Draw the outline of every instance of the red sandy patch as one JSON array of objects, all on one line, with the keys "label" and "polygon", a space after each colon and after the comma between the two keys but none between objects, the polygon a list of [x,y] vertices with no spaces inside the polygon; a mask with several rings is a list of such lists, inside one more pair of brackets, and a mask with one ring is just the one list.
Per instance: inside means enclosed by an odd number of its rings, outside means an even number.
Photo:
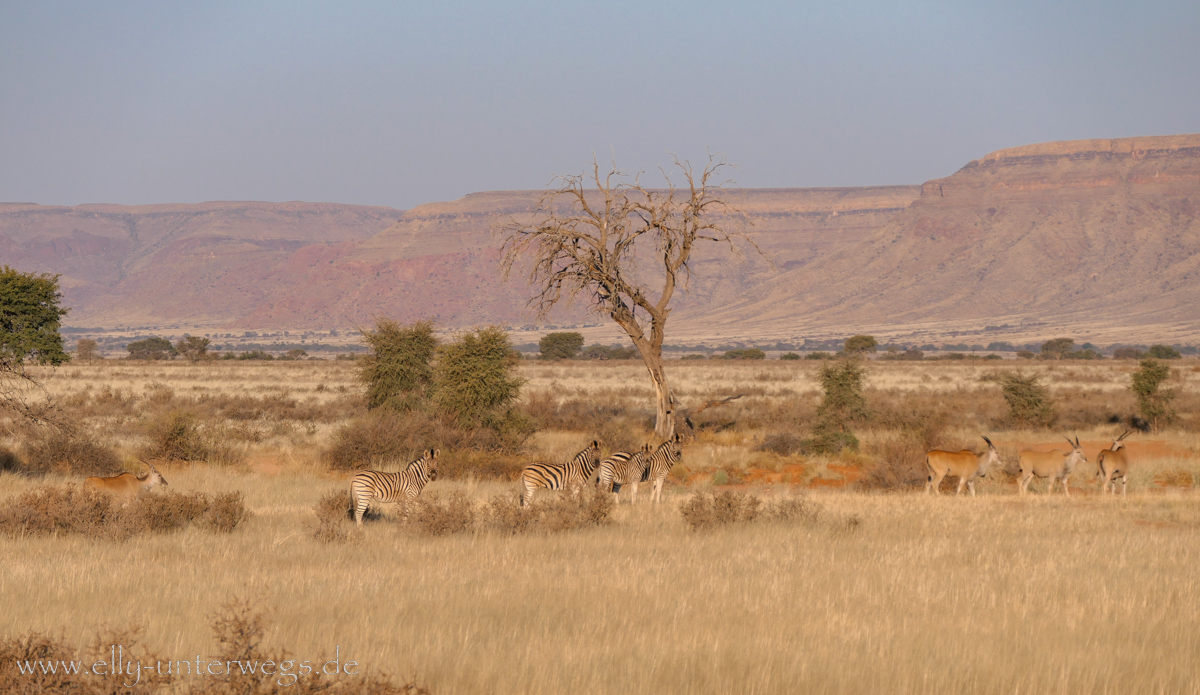
[{"label": "red sandy patch", "polygon": [[249,461],[249,467],[253,472],[264,475],[278,475],[282,470],[282,465],[276,456],[268,454],[262,454],[251,457]]}]

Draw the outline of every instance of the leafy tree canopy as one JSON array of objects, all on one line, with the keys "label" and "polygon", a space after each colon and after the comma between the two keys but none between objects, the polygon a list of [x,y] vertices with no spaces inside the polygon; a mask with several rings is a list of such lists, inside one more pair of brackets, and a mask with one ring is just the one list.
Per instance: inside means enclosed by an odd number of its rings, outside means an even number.
[{"label": "leafy tree canopy", "polygon": [[547,334],[539,342],[539,349],[543,359],[553,360],[570,359],[574,358],[584,346],[584,336],[576,332],[556,332]]},{"label": "leafy tree canopy", "polygon": [[62,339],[59,333],[60,319],[69,311],[59,305],[62,299],[58,284],[58,275],[23,273],[4,265],[0,270],[0,364],[10,368],[17,367],[27,361],[34,361],[40,364],[60,364],[70,359],[63,349]]}]

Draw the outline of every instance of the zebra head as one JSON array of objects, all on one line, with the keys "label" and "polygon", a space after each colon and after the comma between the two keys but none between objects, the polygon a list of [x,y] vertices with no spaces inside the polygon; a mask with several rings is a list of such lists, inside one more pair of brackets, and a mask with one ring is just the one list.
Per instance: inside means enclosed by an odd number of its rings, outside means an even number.
[{"label": "zebra head", "polygon": [[431,449],[426,452],[422,458],[429,482],[437,479],[438,467],[437,458],[440,453],[440,449]]}]

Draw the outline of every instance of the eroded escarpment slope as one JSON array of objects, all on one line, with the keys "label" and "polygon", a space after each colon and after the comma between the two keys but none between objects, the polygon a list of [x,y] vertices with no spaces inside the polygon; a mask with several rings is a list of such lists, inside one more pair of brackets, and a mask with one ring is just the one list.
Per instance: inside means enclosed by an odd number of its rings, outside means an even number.
[{"label": "eroded escarpment slope", "polygon": [[[744,230],[764,252],[733,260],[708,248],[697,254],[692,281],[672,317],[677,338],[791,338],[869,330],[891,336],[930,337],[971,334],[1001,337],[1042,336],[1060,332],[1100,339],[1200,339],[1200,222],[1200,135],[1047,143],[997,151],[969,163],[953,175],[923,185],[816,189],[742,189],[728,192],[750,223]],[[183,324],[254,328],[326,328],[362,325],[382,314],[405,320],[431,316],[447,327],[531,322],[525,303],[530,291],[519,278],[504,282],[498,270],[499,239],[491,232],[498,220],[526,214],[538,203],[538,191],[495,191],[405,210],[331,204],[218,203],[128,207],[99,205],[62,208],[14,204],[0,205],[0,263],[62,273],[72,325]],[[582,307],[564,308],[552,321],[571,324],[588,320]]]}]

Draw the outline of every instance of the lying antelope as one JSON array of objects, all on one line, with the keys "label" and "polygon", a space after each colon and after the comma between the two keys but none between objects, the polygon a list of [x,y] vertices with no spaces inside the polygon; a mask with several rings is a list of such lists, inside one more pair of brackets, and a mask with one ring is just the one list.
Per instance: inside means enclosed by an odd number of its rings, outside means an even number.
[{"label": "lying antelope", "polygon": [[975,477],[985,477],[990,466],[999,463],[999,455],[993,443],[984,435],[983,440],[988,444],[988,449],[984,453],[978,454],[966,449],[956,452],[934,450],[927,453],[926,463],[929,474],[927,478],[926,492],[940,494],[939,487],[944,477],[948,475],[959,477],[956,495],[960,495],[965,484],[968,488],[971,495],[975,497]]},{"label": "lying antelope", "polygon": [[1097,474],[1101,479],[1101,491],[1115,493],[1115,485],[1118,478],[1122,484],[1122,496],[1126,496],[1128,463],[1127,452],[1123,440],[1133,431],[1127,431],[1114,440],[1110,448],[1101,451],[1098,457],[1099,470]]},{"label": "lying antelope", "polygon": [[84,482],[85,486],[116,495],[135,496],[144,490],[149,490],[159,485],[167,486],[169,484],[157,469],[151,463],[143,461],[151,471],[143,477],[138,477],[128,472],[112,477],[87,477]]},{"label": "lying antelope", "polygon": [[1079,463],[1088,463],[1076,435],[1075,441],[1067,440],[1073,449],[1065,454],[1059,451],[1042,452],[1032,451],[1021,451],[1019,455],[1020,467],[1020,478],[1018,483],[1020,495],[1026,493],[1030,482],[1034,476],[1050,479],[1047,494],[1051,494],[1055,481],[1061,480],[1064,494],[1069,497],[1068,478]]}]

